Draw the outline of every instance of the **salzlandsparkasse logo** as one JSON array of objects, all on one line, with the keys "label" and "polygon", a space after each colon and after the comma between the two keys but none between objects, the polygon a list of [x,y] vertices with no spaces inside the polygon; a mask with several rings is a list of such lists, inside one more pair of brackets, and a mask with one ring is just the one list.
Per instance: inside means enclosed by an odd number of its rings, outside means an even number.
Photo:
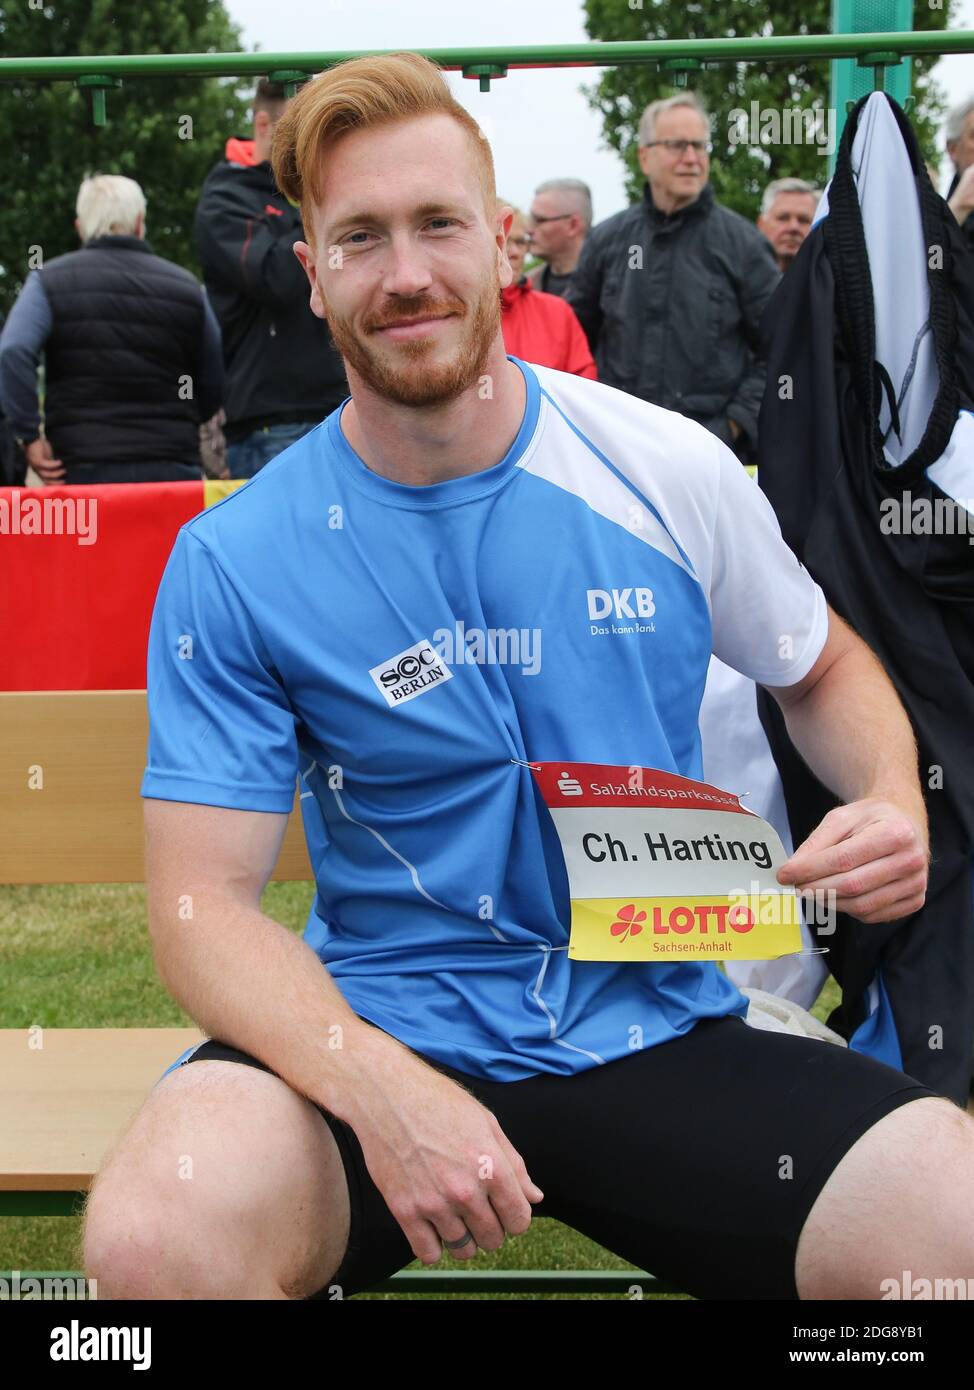
[{"label": "salzlandsparkasse logo", "polygon": [[369,674],[390,707],[401,705],[426,692],[434,686],[452,678],[453,674],[429,641],[422,639],[409,648],[371,668]]}]

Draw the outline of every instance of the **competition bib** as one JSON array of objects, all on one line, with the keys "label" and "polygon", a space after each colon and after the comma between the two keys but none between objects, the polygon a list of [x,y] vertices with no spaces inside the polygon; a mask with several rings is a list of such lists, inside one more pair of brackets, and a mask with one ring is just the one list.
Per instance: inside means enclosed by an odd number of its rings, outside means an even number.
[{"label": "competition bib", "polygon": [[788,858],[774,829],[732,794],[679,775],[643,767],[561,762],[529,763],[553,819],[567,866],[571,904],[570,958],[597,961],[661,961],[723,959],[771,959],[802,950],[799,904],[793,888],[777,883],[776,871]]}]

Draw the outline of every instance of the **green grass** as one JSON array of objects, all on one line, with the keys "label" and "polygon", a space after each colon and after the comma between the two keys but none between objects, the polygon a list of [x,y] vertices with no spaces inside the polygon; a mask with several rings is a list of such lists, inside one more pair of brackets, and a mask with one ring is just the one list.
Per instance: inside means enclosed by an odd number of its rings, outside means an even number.
[{"label": "green grass", "polygon": [[[167,993],[155,975],[145,923],[145,892],[142,884],[125,885],[69,885],[0,888],[0,975],[5,983],[0,999],[0,1028],[53,1027],[137,1027],[192,1026],[193,1022]],[[477,1269],[634,1269],[577,1232],[552,1220],[539,1218],[522,1237],[509,1238],[498,1253],[482,1252],[476,1259]],[[4,1218],[0,1218],[0,1270],[80,1270],[80,1217]],[[303,930],[313,895],[313,884],[269,884],[262,904],[268,914],[297,933]],[[537,1299],[620,1298],[626,1295],[462,1295],[470,1299],[519,1298]],[[838,989],[830,979],[813,1012],[824,1021],[838,1001]],[[436,1295],[360,1295],[372,1299],[430,1298]],[[458,1263],[447,1255],[435,1268],[456,1269]]]}]

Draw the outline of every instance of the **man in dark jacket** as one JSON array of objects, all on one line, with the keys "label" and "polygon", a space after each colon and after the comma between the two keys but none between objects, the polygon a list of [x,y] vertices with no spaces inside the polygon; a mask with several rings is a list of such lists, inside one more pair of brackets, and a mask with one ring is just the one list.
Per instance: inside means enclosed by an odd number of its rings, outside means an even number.
[{"label": "man in dark jacket", "polygon": [[[45,485],[192,480],[202,478],[198,426],[221,407],[223,371],[218,325],[199,283],[190,272],[156,255],[145,238],[145,198],[137,182],[117,175],[86,177],[78,193],[76,225],[82,248],[58,257],[29,273],[0,336],[0,401],[19,449]],[[41,429],[37,377],[41,353],[45,360],[44,425]]]},{"label": "man in dark jacket", "polygon": [[327,325],[310,311],[307,278],[291,247],[305,236],[298,210],[277,189],[269,163],[274,127],[288,105],[281,85],[261,80],[254,98],[254,138],[231,137],[226,144],[226,157],[207,176],[196,212],[195,233],[206,286],[222,327],[227,380],[225,437],[231,477],[247,478],[327,415],[349,394],[342,360],[332,344]]},{"label": "man in dark jacket", "polygon": [[587,183],[575,178],[559,178],[543,182],[536,189],[529,216],[532,253],[542,261],[528,276],[534,290],[564,297],[593,221],[592,195]]},{"label": "man in dark jacket", "polygon": [[781,276],[768,242],[748,221],[717,203],[708,181],[710,134],[708,117],[694,95],[687,93],[649,104],[639,124],[639,161],[647,181],[642,201],[599,224],[589,236],[565,296],[588,333],[601,381],[702,423],[744,458],[754,454],[765,373],[756,356],[760,315]]}]

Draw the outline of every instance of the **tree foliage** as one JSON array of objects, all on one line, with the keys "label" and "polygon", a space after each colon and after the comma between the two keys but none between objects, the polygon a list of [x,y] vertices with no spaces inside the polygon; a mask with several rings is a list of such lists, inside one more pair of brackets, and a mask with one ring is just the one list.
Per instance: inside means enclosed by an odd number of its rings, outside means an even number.
[{"label": "tree foliage", "polygon": [[[257,80],[156,77],[128,77],[106,93],[107,125],[98,128],[92,123],[90,94],[72,81],[17,81],[0,83],[0,147],[3,151],[5,206],[0,223],[0,317],[7,314],[37,256],[30,248],[40,247],[44,262],[80,246],[74,227],[76,197],[83,176],[95,173],[122,174],[139,182],[147,200],[146,235],[155,252],[200,274],[192,241],[192,221],[199,190],[208,171],[222,156],[227,135],[249,132],[245,114]],[[3,57],[243,51],[241,36],[219,0],[215,0],[77,0],[0,0],[0,53]]]},{"label": "tree foliage", "polygon": [[[711,114],[714,149],[710,176],[718,199],[751,219],[758,214],[761,192],[768,182],[779,177],[800,177],[824,186],[828,161],[812,143],[754,145],[730,142],[728,113],[736,108],[785,111],[798,107],[829,107],[830,67],[828,61],[809,62],[786,59],[766,63],[716,63],[690,76],[689,85]],[[706,0],[585,0],[586,28],[591,40],[608,41],[830,34],[832,0],[720,0],[719,5]],[[672,74],[658,72],[654,66],[631,65],[605,70],[598,84],[586,91],[591,106],[602,115],[605,142],[622,155],[628,170],[627,190],[632,201],[639,199],[645,181],[637,160],[637,127],[642,112],[651,101],[677,93]],[[936,160],[935,141],[944,101],[929,73],[937,59],[913,59],[911,84],[916,105],[910,115],[926,158]],[[931,8],[927,0],[916,0],[914,27],[937,31],[948,27],[955,0],[943,0],[942,8]]]}]

